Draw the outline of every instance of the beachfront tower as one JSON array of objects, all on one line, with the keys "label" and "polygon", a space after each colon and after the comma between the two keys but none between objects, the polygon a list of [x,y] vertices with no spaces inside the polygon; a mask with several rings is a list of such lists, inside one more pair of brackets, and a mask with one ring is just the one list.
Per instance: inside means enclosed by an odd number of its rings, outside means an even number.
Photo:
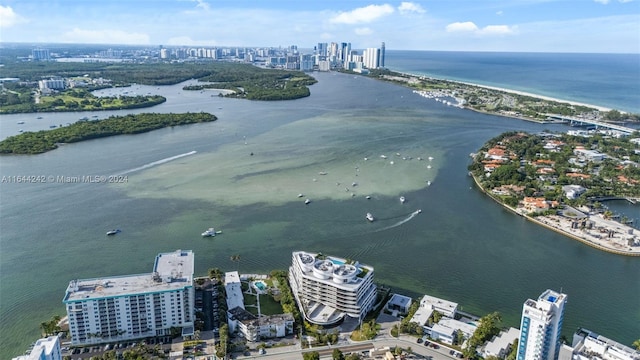
[{"label": "beachfront tower", "polygon": [[379,67],[384,68],[385,66],[385,42],[382,42],[381,45],[379,63]]},{"label": "beachfront tower", "polygon": [[528,299],[524,304],[522,314],[520,329],[520,336],[518,344],[517,360],[557,360],[559,351],[559,341],[564,315],[564,310],[567,299],[567,295],[550,290],[547,290],[541,294],[537,300]]},{"label": "beachfront tower", "polygon": [[299,251],[292,253],[292,264],[289,270],[289,280],[293,294],[304,316],[309,322],[320,325],[330,325],[335,324],[348,317],[360,322],[373,307],[377,294],[377,288],[373,281],[374,268],[358,262],[321,254]]}]

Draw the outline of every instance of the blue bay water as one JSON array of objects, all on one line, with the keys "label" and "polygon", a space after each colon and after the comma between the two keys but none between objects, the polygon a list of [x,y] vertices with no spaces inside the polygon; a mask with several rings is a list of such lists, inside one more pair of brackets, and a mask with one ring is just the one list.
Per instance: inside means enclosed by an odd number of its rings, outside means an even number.
[{"label": "blue bay water", "polygon": [[513,53],[491,52],[447,52],[425,51],[387,51],[385,64],[390,70],[430,76],[437,78],[461,81],[522,91],[555,98],[601,106],[628,112],[640,113],[640,54],[588,54],[566,53]]}]

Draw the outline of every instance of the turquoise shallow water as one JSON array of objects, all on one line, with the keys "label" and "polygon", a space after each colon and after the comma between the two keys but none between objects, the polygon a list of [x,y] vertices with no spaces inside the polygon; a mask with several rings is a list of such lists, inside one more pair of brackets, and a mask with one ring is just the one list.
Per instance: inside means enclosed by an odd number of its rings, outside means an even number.
[{"label": "turquoise shallow water", "polygon": [[[197,275],[212,267],[253,273],[288,267],[292,250],[309,250],[355,259],[376,267],[376,280],[412,297],[427,293],[461,303],[463,310],[479,314],[500,310],[507,325],[517,326],[523,301],[550,287],[570,294],[565,323],[566,335],[580,325],[629,345],[637,335],[640,261],[600,252],[513,216],[473,188],[466,170],[470,152],[476,151],[486,140],[506,130],[541,131],[541,125],[454,109],[412,94],[408,89],[363,78],[337,74],[316,74],[320,82],[312,87],[312,97],[295,101],[266,103],[226,99],[181,91],[179,87],[138,87],[139,92],[155,91],[168,95],[168,101],[153,111],[213,111],[220,119],[213,123],[165,129],[134,136],[121,136],[74,144],[37,156],[1,157],[1,175],[103,175],[127,172],[126,184],[0,184],[0,350],[2,359],[20,353],[39,335],[38,324],[56,314],[65,314],[61,301],[68,283],[71,279],[150,272],[155,254],[180,248],[195,250]],[[34,121],[32,114],[0,118],[0,137],[5,137],[20,118]],[[44,122],[80,118],[85,114],[44,114]],[[213,225],[224,233],[214,238],[201,238],[200,233]],[[122,228],[122,234],[106,238],[106,229]],[[363,216],[370,211],[380,220],[370,224]],[[297,195],[301,192],[313,200],[306,206]],[[229,256],[240,254],[240,262],[233,263]],[[162,161],[196,151],[172,161]],[[423,213],[411,216],[417,208]]]}]

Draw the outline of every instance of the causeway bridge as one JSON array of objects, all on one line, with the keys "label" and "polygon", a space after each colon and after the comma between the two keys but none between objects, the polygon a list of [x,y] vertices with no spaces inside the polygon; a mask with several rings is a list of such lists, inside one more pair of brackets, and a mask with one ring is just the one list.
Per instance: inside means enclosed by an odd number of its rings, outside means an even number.
[{"label": "causeway bridge", "polygon": [[545,114],[550,119],[556,120],[560,120],[568,123],[571,125],[575,124],[580,125],[586,124],[587,125],[595,125],[596,129],[601,128],[615,130],[629,135],[639,130],[619,125],[607,123],[602,121],[586,119],[567,116],[556,114]]}]

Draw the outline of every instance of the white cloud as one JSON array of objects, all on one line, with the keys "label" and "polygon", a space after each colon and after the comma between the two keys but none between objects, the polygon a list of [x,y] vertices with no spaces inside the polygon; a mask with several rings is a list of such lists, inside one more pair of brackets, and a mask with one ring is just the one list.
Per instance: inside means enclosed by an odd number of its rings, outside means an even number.
[{"label": "white cloud", "polygon": [[343,24],[349,24],[368,23],[382,17],[393,13],[394,9],[391,5],[386,4],[382,5],[369,5],[365,7],[357,8],[351,11],[346,12],[342,12],[330,19],[330,23]]},{"label": "white cloud", "polygon": [[114,30],[110,29],[102,30],[86,30],[78,28],[75,28],[71,31],[67,32],[62,35],[62,41],[65,42],[82,43],[105,44],[129,44],[133,45],[148,44],[150,43],[150,39],[149,35],[141,33],[127,32],[120,30]]},{"label": "white cloud", "polygon": [[603,4],[608,4],[610,0],[594,0],[595,2]]},{"label": "white cloud", "polygon": [[503,11],[501,10],[499,11],[498,12],[497,10],[496,15],[502,16],[500,15],[503,15]]},{"label": "white cloud", "polygon": [[0,28],[8,28],[18,24],[28,22],[24,18],[14,12],[12,8],[8,6],[4,6],[0,5]]},{"label": "white cloud", "polygon": [[477,31],[477,34],[482,35],[507,35],[515,33],[516,29],[515,27],[511,27],[507,25],[489,25]]},{"label": "white cloud", "polygon": [[356,28],[354,31],[356,35],[369,35],[373,33],[373,30],[367,27],[363,27],[365,28]]},{"label": "white cloud", "polygon": [[418,4],[410,2],[401,2],[401,4],[398,8],[401,14],[405,14],[413,12],[419,13],[423,13],[426,12],[422,6]]},{"label": "white cloud", "polygon": [[479,28],[475,23],[471,22],[455,22],[457,23],[452,23],[446,26],[446,31],[452,33],[456,32],[463,33],[471,33],[475,35],[481,36],[508,35],[516,33],[517,29],[517,26],[499,25],[488,25],[483,28]]},{"label": "white cloud", "polygon": [[449,32],[474,32],[478,30],[478,27],[472,22],[456,22],[450,24],[446,26],[446,31]]}]

